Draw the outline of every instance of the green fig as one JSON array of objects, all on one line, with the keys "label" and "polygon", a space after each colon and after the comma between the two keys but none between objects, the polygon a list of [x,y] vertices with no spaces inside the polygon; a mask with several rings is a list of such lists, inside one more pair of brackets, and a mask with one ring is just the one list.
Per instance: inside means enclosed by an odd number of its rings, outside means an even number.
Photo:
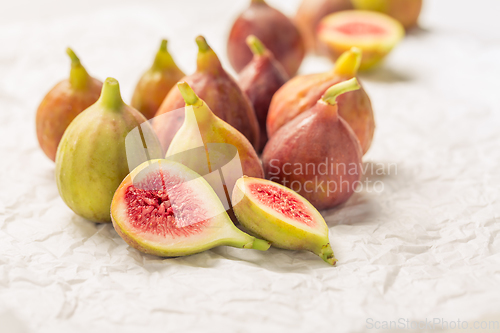
[{"label": "green fig", "polygon": [[[148,129],[149,124],[141,113],[123,102],[117,80],[109,77],[104,83],[101,95],[98,101],[83,112],[69,125],[62,138],[57,151],[56,160],[56,180],[60,195],[66,204],[78,215],[96,222],[110,222],[110,205],[114,192],[129,172],[126,153],[125,141],[127,133],[142,123],[146,122],[142,127],[143,132]],[[149,131],[153,130],[149,126]]]},{"label": "green fig", "polygon": [[241,225],[250,232],[270,242],[272,246],[292,250],[305,250],[310,251],[321,257],[327,263],[333,265],[337,262],[329,241],[329,229],[320,213],[304,198],[294,191],[277,183],[267,180],[248,177],[242,177],[237,181],[232,194],[233,202],[238,202],[233,207],[234,212]]},{"label": "green fig", "polygon": [[60,82],[50,90],[39,105],[36,116],[36,126],[37,136],[40,146],[46,155],[53,161],[55,161],[56,151],[64,132],[74,118],[80,113],[98,100],[100,92],[102,88],[102,82],[90,76],[82,65],[80,60],[69,47],[66,51],[71,60],[71,69],[69,78]]},{"label": "green fig", "polygon": [[165,97],[173,86],[185,75],[177,66],[167,49],[167,40],[162,40],[160,48],[157,53],[152,66],[144,73],[138,82],[132,97],[131,106],[135,108],[143,114],[148,119],[152,119],[159,108]]},{"label": "green fig", "polygon": [[251,236],[241,231],[233,225],[225,209],[210,186],[205,179],[190,169],[176,162],[159,159],[145,162],[133,170],[123,181],[117,190],[113,198],[111,209],[113,225],[118,234],[131,246],[142,252],[165,257],[182,256],[198,253],[218,246],[225,245],[241,248],[255,249],[265,251],[271,245],[265,241]]}]

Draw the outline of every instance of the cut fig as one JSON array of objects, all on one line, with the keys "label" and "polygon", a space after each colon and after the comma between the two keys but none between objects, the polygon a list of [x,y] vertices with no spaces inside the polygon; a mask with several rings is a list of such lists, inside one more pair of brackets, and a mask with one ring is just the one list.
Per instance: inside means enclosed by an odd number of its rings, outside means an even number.
[{"label": "cut fig", "polygon": [[222,204],[215,193],[205,179],[190,169],[176,162],[165,160],[151,160],[142,164],[132,171],[123,181],[114,195],[111,207],[111,215],[114,227],[118,234],[131,246],[144,253],[167,257],[188,255],[198,253],[217,246],[226,245],[241,248],[251,248],[261,250],[266,250],[271,246],[268,242],[251,236],[241,231],[233,225]]},{"label": "cut fig", "polygon": [[242,177],[236,183],[233,193],[233,201],[238,202],[233,208],[238,221],[250,232],[269,241],[271,245],[280,248],[292,250],[307,250],[316,254],[329,264],[333,265],[337,262],[329,242],[329,230],[321,214],[304,198],[295,192],[279,184],[268,180],[246,177]]},{"label": "cut fig", "polygon": [[399,42],[403,38],[405,33],[402,25],[396,20],[384,14],[375,12],[356,10],[351,10],[334,13],[323,18],[318,26],[318,36],[320,41],[325,44],[328,52],[335,60],[343,53],[353,47],[357,47],[361,49],[363,54],[361,63],[360,70],[367,70],[377,65]]}]

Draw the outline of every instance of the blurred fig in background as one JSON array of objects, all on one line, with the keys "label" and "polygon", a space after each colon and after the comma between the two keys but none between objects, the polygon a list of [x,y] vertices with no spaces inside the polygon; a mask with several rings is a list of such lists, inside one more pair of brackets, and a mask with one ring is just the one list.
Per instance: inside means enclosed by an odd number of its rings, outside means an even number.
[{"label": "blurred fig in background", "polygon": [[361,62],[360,70],[369,70],[379,65],[384,58],[404,37],[405,31],[402,25],[396,20],[387,15],[378,12],[357,10],[351,10],[331,14],[322,19],[318,27],[318,38],[325,47],[333,60],[337,59],[340,55],[353,47],[361,48],[363,55]]},{"label": "blurred fig in background", "polygon": [[318,24],[323,17],[334,12],[353,9],[353,6],[351,0],[303,0],[298,9],[295,18],[295,22],[301,33],[308,51],[319,51],[317,45],[318,41],[317,38],[316,29]]},{"label": "blurred fig in background", "polygon": [[167,40],[162,40],[160,47],[157,53],[152,66],[141,77],[136,87],[132,97],[131,106],[138,110],[148,119],[152,118],[155,114],[166,96],[172,87],[185,75],[177,66],[167,49]]},{"label": "blurred fig in background", "polygon": [[[293,78],[277,91],[272,100],[267,120],[267,131],[270,138],[284,125],[314,106],[328,88],[335,84],[355,77],[361,60],[361,50],[353,48],[342,55],[337,61],[334,68],[330,71],[323,73],[305,75]],[[375,124],[371,102],[364,89],[361,87],[357,90],[347,92],[337,97],[338,113],[350,126],[359,140],[364,154],[369,149],[374,134]]]},{"label": "blurred fig in background", "polygon": [[353,3],[356,9],[382,12],[396,19],[407,29],[417,26],[422,6],[422,0],[352,0]]},{"label": "blurred fig in background", "polygon": [[99,98],[102,86],[102,82],[91,77],[87,72],[74,52],[68,47],[67,52],[71,60],[71,69],[69,79],[65,79],[54,86],[47,94],[39,105],[36,116],[36,127],[37,135],[40,146],[46,155],[54,162],[58,145],[65,130],[76,116],[88,107],[96,102]]},{"label": "blurred fig in background", "polygon": [[247,43],[254,55],[252,61],[241,71],[239,79],[239,84],[242,90],[249,98],[254,108],[260,127],[260,140],[258,152],[262,151],[267,141],[266,121],[269,108],[274,93],[290,78],[280,63],[276,60],[271,52],[254,36],[252,35],[247,38]]},{"label": "blurred fig in background", "polygon": [[[207,43],[204,37],[198,35],[196,42],[198,46],[197,69],[194,74],[185,77],[181,80],[188,83],[198,96],[210,107],[214,114],[241,132],[255,148],[258,147],[259,133],[259,125],[253,108],[248,98],[229,74],[223,68],[216,54]],[[153,125],[164,150],[167,151],[172,139],[184,122],[184,110],[185,102],[178,88],[173,86],[157,112],[153,121]]]},{"label": "blurred fig in background", "polygon": [[250,35],[254,35],[274,54],[275,58],[279,61],[290,76],[293,76],[298,71],[305,54],[305,47],[301,36],[297,28],[289,18],[276,9],[270,6],[263,0],[252,0],[250,6],[238,16],[231,29],[227,45],[228,55],[229,60],[236,72],[240,72],[252,59],[253,55],[246,43],[246,38]]}]

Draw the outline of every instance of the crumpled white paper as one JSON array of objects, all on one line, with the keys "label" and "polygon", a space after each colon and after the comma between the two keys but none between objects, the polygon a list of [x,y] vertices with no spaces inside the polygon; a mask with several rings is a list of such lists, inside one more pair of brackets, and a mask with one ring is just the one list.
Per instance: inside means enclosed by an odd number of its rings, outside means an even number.
[{"label": "crumpled white paper", "polygon": [[[500,110],[500,43],[497,1],[475,1],[473,10],[468,1],[425,1],[422,29],[412,32],[391,54],[383,68],[360,77],[372,100],[378,125],[372,147],[364,159],[371,172],[364,178],[382,185],[382,190],[365,190],[355,194],[344,206],[323,213],[330,228],[332,246],[339,261],[336,267],[330,267],[313,254],[273,249],[263,252],[222,247],[193,256],[168,260],[142,254],[126,245],[110,225],[96,225],[78,217],[60,199],[54,179],[54,167],[37,146],[34,122],[35,111],[44,94],[69,72],[69,61],[64,52],[66,46],[73,47],[90,73],[102,80],[111,75],[120,81],[124,98],[128,102],[139,74],[149,66],[161,38],[169,38],[169,48],[177,62],[188,74],[194,70],[196,53],[194,37],[202,32],[229,69],[225,56],[225,40],[235,14],[247,5],[247,1],[150,1],[146,3],[87,1],[78,5],[56,0],[48,0],[3,10],[0,26],[0,150],[2,157],[0,201],[0,332],[154,332],[177,331],[208,332],[361,332],[376,331],[367,324],[406,318],[410,321],[441,319],[448,321],[472,321],[484,318],[500,321],[500,224],[499,220]],[[311,57],[304,62],[302,73],[327,70],[331,65],[326,59]],[[268,1],[291,14],[299,1]]]}]

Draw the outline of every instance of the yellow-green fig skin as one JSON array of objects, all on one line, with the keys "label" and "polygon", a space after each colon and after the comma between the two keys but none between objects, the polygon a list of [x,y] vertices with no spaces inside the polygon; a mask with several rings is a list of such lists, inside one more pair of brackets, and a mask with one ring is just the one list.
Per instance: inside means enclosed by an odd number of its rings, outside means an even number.
[{"label": "yellow-green fig skin", "polygon": [[422,7],[423,0],[351,0],[356,9],[382,12],[396,19],[408,30],[418,25],[418,20]]},{"label": "yellow-green fig skin", "polygon": [[[272,181],[244,176],[237,181],[232,194],[232,200],[237,203],[233,206],[233,210],[238,220],[243,227],[252,234],[270,242],[272,246],[279,248],[291,250],[304,250],[312,252],[319,256],[326,262],[333,265],[337,262],[329,241],[329,229],[320,213],[307,200],[288,188]],[[300,221],[295,225],[286,221],[279,214],[273,213],[273,209],[263,209],[264,205],[250,195],[248,185],[256,182],[262,184],[271,184],[285,192],[289,193],[301,201],[312,215],[317,225],[313,228],[305,225],[301,226]]]},{"label": "yellow-green fig skin", "polygon": [[102,87],[102,82],[90,76],[82,65],[79,59],[72,50],[68,47],[67,52],[71,60],[71,69],[69,78],[61,81],[52,88],[43,99],[38,108],[36,116],[36,126],[37,136],[40,146],[46,155],[53,161],[55,161],[57,148],[65,130],[76,116],[98,100]]},{"label": "yellow-green fig skin", "polygon": [[65,132],[58,147],[56,158],[56,180],[60,195],[66,204],[78,215],[94,222],[110,222],[110,207],[112,198],[115,191],[129,172],[125,146],[125,138],[129,131],[146,121],[145,117],[138,111],[124,103],[121,97],[118,83],[114,78],[109,78],[105,81],[99,100],[75,118]]},{"label": "yellow-green fig skin", "polygon": [[131,102],[131,106],[135,108],[143,114],[148,119],[153,118],[166,96],[173,86],[186,75],[177,66],[167,49],[167,41],[163,39],[161,45],[156,55],[153,65],[141,77],[135,89]]}]

